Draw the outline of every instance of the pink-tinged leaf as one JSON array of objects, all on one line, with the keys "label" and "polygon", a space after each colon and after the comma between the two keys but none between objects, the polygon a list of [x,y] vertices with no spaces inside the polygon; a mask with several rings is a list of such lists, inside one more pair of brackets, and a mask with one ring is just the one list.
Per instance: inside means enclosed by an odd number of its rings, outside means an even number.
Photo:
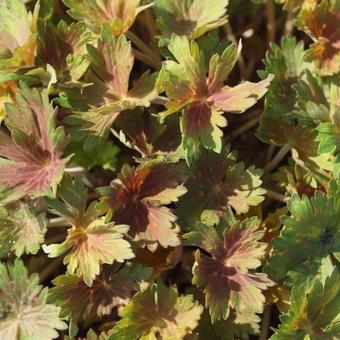
[{"label": "pink-tinged leaf", "polygon": [[111,125],[122,111],[140,106],[147,107],[151,105],[151,101],[157,96],[159,88],[158,74],[154,74],[150,75],[149,72],[144,73],[131,89],[129,89],[129,79],[134,61],[131,44],[124,35],[117,37],[113,37],[108,31],[104,29],[96,47],[89,45],[87,46],[91,61],[90,70],[88,81],[94,84],[85,89],[83,94],[79,93],[79,97],[84,99],[89,105],[87,112],[76,112],[72,115],[66,118],[66,122],[74,126],[74,135],[85,137],[85,148],[89,148],[106,134],[107,134]]},{"label": "pink-tinged leaf", "polygon": [[91,287],[95,278],[100,272],[100,264],[111,264],[114,262],[124,262],[124,260],[134,258],[129,242],[123,239],[124,234],[128,231],[128,226],[109,224],[105,224],[104,219],[97,219],[84,229],[74,227],[68,230],[68,234],[67,238],[63,243],[59,244],[44,245],[43,248],[50,258],[57,257],[66,252],[64,262],[67,266],[69,272],[83,278],[84,282]]},{"label": "pink-tinged leaf", "polygon": [[162,283],[149,285],[144,291],[136,293],[127,306],[124,307],[121,312],[122,319],[116,325],[113,330],[112,334],[109,338],[110,340],[121,339],[119,340],[142,339],[155,339],[158,337],[165,340],[178,339],[183,339],[193,331],[197,326],[201,315],[203,311],[203,307],[193,300],[193,295],[185,295],[179,296],[175,286],[167,287]]},{"label": "pink-tinged leaf", "polygon": [[137,239],[154,243],[157,242],[164,247],[179,245],[178,231],[174,224],[176,217],[165,205],[177,201],[180,196],[184,194],[186,190],[183,185],[185,177],[183,164],[162,164],[154,162],[134,168],[125,165],[122,170],[117,180],[113,181],[110,187],[101,188],[97,191],[103,196],[101,206],[112,211],[114,220],[118,222],[130,225],[129,233]]},{"label": "pink-tinged leaf", "polygon": [[229,145],[222,149],[221,155],[208,150],[202,151],[199,159],[194,162],[190,168],[188,180],[185,184],[188,190],[186,194],[180,199],[177,214],[180,220],[180,225],[191,227],[195,225],[196,221],[201,221],[209,225],[216,223],[228,210],[231,206],[238,214],[248,212],[250,206],[255,206],[261,203],[264,199],[265,190],[261,188],[262,181],[260,179],[262,171],[253,167],[245,168],[244,163],[237,163],[236,153],[230,151]]},{"label": "pink-tinged leaf", "polygon": [[142,5],[140,0],[87,0],[83,1],[71,0],[63,0],[64,4],[69,7],[68,14],[75,19],[83,21],[96,31],[100,31],[100,25],[105,24],[113,34],[118,35],[125,33],[132,25],[137,15],[142,11],[151,6],[153,3]]},{"label": "pink-tinged leaf", "polygon": [[59,338],[58,330],[64,330],[68,327],[59,317],[60,308],[52,304],[46,303],[48,289],[39,285],[39,276],[35,274],[28,276],[27,271],[22,261],[17,259],[14,263],[6,265],[0,262],[0,303],[1,309],[0,338],[8,340],[27,339],[38,339],[47,340]]},{"label": "pink-tinged leaf", "polygon": [[242,222],[237,221],[230,226],[226,225],[223,221],[216,229],[202,224],[198,224],[193,232],[184,235],[185,244],[198,246],[210,255],[202,255],[198,249],[195,255],[196,261],[193,268],[193,284],[204,291],[205,295],[206,306],[209,310],[212,320],[227,319],[231,309],[241,313],[245,312],[262,313],[265,299],[262,291],[275,284],[268,279],[266,274],[249,272],[250,269],[255,269],[261,265],[260,259],[264,256],[267,245],[258,241],[263,237],[263,231],[259,230],[257,218],[243,220]]},{"label": "pink-tinged leaf", "polygon": [[8,104],[6,107],[7,113],[6,124],[11,132],[11,137],[4,132],[0,131],[0,171],[2,175],[0,179],[1,203],[6,204],[14,201],[26,196],[41,196],[47,194],[54,194],[58,183],[61,179],[65,165],[68,159],[62,159],[62,154],[65,136],[63,129],[55,127],[55,120],[56,112],[49,101],[47,91],[43,90],[40,94],[37,89],[29,89],[24,84],[16,99],[18,105]]},{"label": "pink-tinged leaf", "polygon": [[[175,61],[166,60],[165,68],[169,76],[168,82],[166,84],[165,88],[168,93],[170,99],[183,102],[190,92],[191,94],[191,98],[202,96],[206,94],[206,70],[203,52],[199,50],[198,45],[194,42],[190,42],[188,38],[174,35],[172,35],[170,43],[168,47],[170,52],[174,55]],[[181,90],[179,93],[176,89]]]},{"label": "pink-tinged leaf", "polygon": [[257,83],[245,82],[238,85],[234,87],[229,87],[227,86],[222,88],[217,92],[210,96],[209,100],[213,101],[213,106],[225,112],[236,113],[242,113],[252,106],[265,94],[270,83],[274,76],[270,76],[267,78]]},{"label": "pink-tinged leaf", "polygon": [[215,53],[210,60],[209,70],[206,69],[203,52],[194,41],[189,41],[187,37],[172,35],[168,50],[173,54],[175,61],[169,60],[165,62],[165,78],[163,86],[170,101],[166,104],[167,110],[160,113],[161,120],[178,111],[182,111],[182,146],[186,153],[187,162],[191,163],[198,155],[201,145],[220,153],[223,133],[220,128],[227,125],[226,119],[222,117],[223,112],[242,113],[253,105],[265,94],[273,76],[271,75],[258,83],[244,82],[234,87],[224,86],[224,83],[236,62],[241,52],[241,43],[238,47],[234,44],[227,47],[221,55]]},{"label": "pink-tinged leaf", "polygon": [[127,304],[133,292],[139,290],[139,284],[149,277],[151,273],[150,269],[141,265],[127,265],[118,270],[114,266],[104,265],[100,274],[94,281],[91,287],[85,284],[82,279],[69,273],[56,277],[53,281],[54,286],[49,292],[48,301],[61,307],[61,317],[70,317],[74,320],[87,321],[110,314],[115,307]]},{"label": "pink-tinged leaf", "polygon": [[114,223],[106,223],[105,217],[100,217],[95,207],[96,202],[92,202],[87,208],[86,205],[88,197],[88,193],[80,179],[76,178],[73,183],[70,179],[65,178],[58,195],[60,199],[46,199],[51,208],[52,212],[66,219],[72,227],[68,230],[68,234],[66,240],[60,244],[43,245],[43,250],[47,253],[49,257],[57,257],[65,253],[64,261],[70,274],[75,274],[83,279],[88,286],[91,286],[95,278],[100,272],[100,266],[103,264],[112,264],[116,261],[121,263],[125,260],[135,257],[128,241],[124,240],[124,236],[130,227],[126,225],[114,225]]},{"label": "pink-tinged leaf", "polygon": [[164,36],[170,37],[172,33],[179,35],[187,35],[194,39],[204,34],[209,31],[217,28],[223,25],[227,22],[226,8],[228,4],[229,0],[206,1],[207,0],[188,0],[190,1],[174,0],[170,1],[166,0],[155,0],[155,10],[158,24]]},{"label": "pink-tinged leaf", "polygon": [[112,38],[105,30],[102,37],[98,42],[97,48],[91,45],[88,46],[88,50],[91,58],[91,69],[97,77],[109,87],[110,95],[117,99],[122,99],[127,95],[129,82],[129,77],[133,66],[134,60],[131,44],[123,34],[117,38]]},{"label": "pink-tinged leaf", "polygon": [[339,26],[340,16],[340,5],[338,0],[323,0],[314,6],[301,10],[298,17],[297,26],[311,36],[314,42],[307,52],[307,57],[316,64],[320,74],[325,76],[335,74],[340,71],[340,30]]}]

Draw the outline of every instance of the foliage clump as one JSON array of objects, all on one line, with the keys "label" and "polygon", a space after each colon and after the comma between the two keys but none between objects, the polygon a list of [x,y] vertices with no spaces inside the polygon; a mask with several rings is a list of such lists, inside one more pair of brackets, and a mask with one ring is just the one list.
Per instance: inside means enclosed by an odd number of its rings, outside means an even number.
[{"label": "foliage clump", "polygon": [[0,339],[13,340],[57,339],[118,340],[260,339],[289,340],[340,339],[340,279],[340,0],[83,0],[0,0]]}]

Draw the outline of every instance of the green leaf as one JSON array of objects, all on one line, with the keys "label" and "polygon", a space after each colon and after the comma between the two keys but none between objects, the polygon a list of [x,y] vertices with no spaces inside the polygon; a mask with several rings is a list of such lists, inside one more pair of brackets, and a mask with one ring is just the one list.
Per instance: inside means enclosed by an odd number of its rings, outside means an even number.
[{"label": "green leaf", "polygon": [[121,314],[122,319],[115,326],[109,340],[152,339],[156,339],[158,336],[165,340],[176,339],[182,339],[196,328],[203,309],[201,305],[194,301],[192,295],[185,295],[179,296],[175,286],[167,287],[161,283],[149,285],[144,291],[136,293],[127,306],[122,309]]},{"label": "green leaf", "polygon": [[52,304],[47,304],[46,300],[48,289],[39,285],[39,278],[37,274],[28,276],[25,268],[23,262],[17,259],[14,263],[6,265],[0,262],[0,309],[1,313],[0,334],[0,339],[17,340],[25,340],[38,339],[47,340],[59,338],[58,330],[65,330],[67,326],[59,317],[60,308]]},{"label": "green leaf", "polygon": [[261,180],[262,171],[252,166],[246,169],[244,163],[237,163],[237,156],[235,152],[230,152],[229,146],[225,146],[219,155],[211,151],[202,151],[199,159],[193,163],[189,170],[189,176],[185,185],[189,191],[180,199],[177,211],[181,225],[191,227],[195,225],[196,221],[201,221],[206,224],[211,225],[218,223],[219,219],[232,207],[239,214],[248,212],[250,207],[259,205],[264,199],[265,190],[261,188],[262,181]]},{"label": "green leaf", "polygon": [[282,128],[277,128],[277,125],[291,123],[292,119],[292,112],[294,111],[297,100],[297,94],[292,86],[297,83],[297,80],[302,78],[307,67],[305,60],[305,55],[303,42],[297,42],[296,37],[284,37],[281,41],[281,45],[271,44],[271,50],[266,53],[266,57],[263,61],[266,69],[257,71],[262,79],[266,78],[269,74],[273,74],[274,78],[269,87],[265,102],[265,109],[262,114],[260,124],[256,135],[263,141],[269,143],[270,136],[274,134],[278,135],[278,138],[286,133],[286,129]]},{"label": "green leaf", "polygon": [[73,155],[71,160],[69,164],[71,166],[79,166],[83,167],[87,170],[90,170],[96,167],[101,167],[106,170],[114,171],[116,169],[117,161],[117,157],[119,153],[120,149],[114,143],[109,140],[104,140],[96,145],[91,151],[87,150],[84,150],[83,142],[79,141],[71,141],[68,145],[65,150],[65,155]]},{"label": "green leaf", "polygon": [[316,190],[314,197],[310,198],[306,196],[301,197],[294,195],[288,205],[291,216],[283,218],[284,227],[280,236],[274,240],[272,254],[266,267],[266,272],[276,281],[287,279],[287,282],[291,285],[301,283],[317,274],[320,270],[321,263],[323,259],[332,254],[336,256],[340,248],[340,235],[338,225],[340,213],[339,205],[340,203],[340,185],[339,181],[334,181],[329,184],[329,190],[327,195]]},{"label": "green leaf", "polygon": [[209,313],[206,309],[201,318],[197,331],[201,339],[210,338],[222,340],[250,340],[254,336],[258,336],[260,332],[260,328],[259,323],[261,321],[260,317],[255,314],[251,314],[246,312],[242,315],[238,315],[234,312],[231,312],[227,320],[222,319],[212,323]]},{"label": "green leaf", "polygon": [[339,311],[340,297],[340,276],[337,269],[334,267],[332,273],[326,278],[324,282],[319,278],[315,278],[302,285],[297,285],[292,289],[290,309],[287,314],[282,315],[280,318],[281,323],[275,333],[271,338],[272,340],[299,339],[337,339],[340,330],[339,325],[340,315]]}]

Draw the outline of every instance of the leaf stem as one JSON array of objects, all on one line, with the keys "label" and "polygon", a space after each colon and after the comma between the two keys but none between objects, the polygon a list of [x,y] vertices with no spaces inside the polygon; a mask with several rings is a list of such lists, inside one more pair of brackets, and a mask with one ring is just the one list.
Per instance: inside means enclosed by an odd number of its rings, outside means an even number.
[{"label": "leaf stem", "polygon": [[267,0],[266,5],[267,25],[267,33],[268,45],[272,42],[276,41],[275,40],[276,33],[275,16],[273,0]]},{"label": "leaf stem", "polygon": [[285,195],[282,194],[267,188],[265,188],[266,192],[266,196],[280,202],[285,203],[289,200],[288,199]]},{"label": "leaf stem", "polygon": [[270,305],[266,305],[263,313],[261,329],[259,340],[268,340],[269,326],[271,318],[271,307]]},{"label": "leaf stem", "polygon": [[62,262],[63,261],[63,257],[61,255],[61,257],[54,259],[39,273],[40,280],[41,284],[43,282],[50,277],[50,276],[59,266]]},{"label": "leaf stem", "polygon": [[237,128],[227,135],[225,139],[226,142],[230,142],[234,140],[244,133],[257,125],[260,119],[260,116],[257,116],[249,120],[242,125]]},{"label": "leaf stem", "polygon": [[149,60],[153,62],[155,66],[156,64],[158,69],[160,65],[160,60],[159,56],[155,53],[153,49],[146,45],[144,41],[131,31],[128,31],[126,34],[127,36],[132,42],[140,51],[142,53],[149,58]]},{"label": "leaf stem", "polygon": [[290,8],[287,13],[285,25],[284,32],[285,32],[284,34],[288,36],[292,34],[294,27],[294,15],[292,10]]},{"label": "leaf stem", "polygon": [[70,175],[81,174],[85,172],[86,171],[85,168],[81,167],[73,167],[69,168],[65,168],[65,173],[70,174]]},{"label": "leaf stem", "polygon": [[163,105],[167,104],[170,100],[166,97],[162,96],[157,96],[156,98],[152,100],[153,105],[154,104]]},{"label": "leaf stem", "polygon": [[266,165],[264,169],[264,173],[268,174],[272,172],[281,162],[288,153],[290,150],[290,146],[287,144],[281,148],[270,162]]},{"label": "leaf stem", "polygon": [[273,144],[270,144],[266,154],[265,163],[265,164],[269,163],[272,158],[275,151],[275,147],[277,147]]},{"label": "leaf stem", "polygon": [[133,51],[135,58],[150,66],[155,69],[159,69],[160,68],[160,64],[151,59],[148,55],[146,55],[140,51],[135,49],[133,49]]},{"label": "leaf stem", "polygon": [[57,218],[52,218],[48,220],[47,226],[48,228],[63,227],[67,227],[71,225],[65,218],[61,217],[55,217]]}]

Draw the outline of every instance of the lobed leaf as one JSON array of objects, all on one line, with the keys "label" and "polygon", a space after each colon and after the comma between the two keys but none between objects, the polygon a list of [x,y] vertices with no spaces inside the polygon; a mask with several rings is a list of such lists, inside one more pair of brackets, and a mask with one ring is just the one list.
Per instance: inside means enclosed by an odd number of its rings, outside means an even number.
[{"label": "lobed leaf", "polygon": [[99,30],[101,24],[105,24],[108,29],[115,35],[119,35],[124,33],[131,27],[134,22],[136,17],[139,13],[152,5],[152,3],[141,5],[141,0],[87,0],[80,2],[76,0],[63,0],[64,4],[69,7],[68,14],[73,18],[77,20],[82,20],[94,30]]},{"label": "lobed leaf", "polygon": [[28,195],[33,196],[54,195],[58,183],[62,178],[64,167],[68,160],[62,158],[62,153],[65,143],[65,135],[62,127],[56,128],[56,111],[49,101],[47,90],[40,92],[36,89],[30,89],[23,83],[21,89],[16,98],[17,105],[7,103],[6,108],[7,113],[6,124],[11,132],[11,137],[3,131],[0,131],[0,170],[2,174],[0,181],[0,198],[1,204],[5,204],[15,201]]},{"label": "lobed leaf", "polygon": [[340,316],[338,308],[339,302],[339,286],[340,278],[337,269],[333,268],[332,274],[325,278],[324,282],[319,278],[315,278],[302,285],[294,287],[292,291],[290,308],[287,314],[282,315],[280,318],[281,323],[271,339],[276,340],[297,338],[318,339],[335,339],[339,331],[339,318]]},{"label": "lobed leaf", "polygon": [[61,307],[61,316],[70,317],[74,320],[86,321],[111,314],[114,307],[126,305],[134,292],[139,289],[139,284],[150,275],[150,269],[141,265],[126,266],[119,270],[112,266],[104,265],[101,272],[95,279],[91,287],[85,284],[82,279],[69,273],[58,276],[53,280],[54,287],[49,291],[48,300],[49,301]]},{"label": "lobed leaf", "polygon": [[48,289],[39,285],[39,278],[37,274],[28,276],[26,268],[21,260],[16,259],[14,263],[6,265],[0,262],[0,310],[1,314],[0,333],[0,338],[11,340],[25,340],[38,338],[44,340],[54,339],[59,337],[58,330],[63,330],[68,327],[59,317],[60,308],[52,304],[45,303]]},{"label": "lobed leaf", "polygon": [[182,339],[196,328],[203,309],[201,305],[194,301],[191,295],[186,295],[178,296],[177,290],[174,286],[168,287],[161,283],[149,285],[144,291],[136,293],[127,306],[122,309],[121,314],[122,318],[116,325],[109,339],[114,340],[118,339],[147,338],[153,339],[159,336],[164,340],[177,339]]},{"label": "lobed leaf", "polygon": [[242,113],[257,102],[265,93],[272,78],[271,74],[264,80],[258,83],[245,82],[233,87],[224,86],[224,82],[238,59],[240,53],[241,45],[237,47],[233,44],[226,48],[221,55],[216,54],[211,57],[208,73],[205,65],[204,54],[195,42],[189,42],[188,37],[172,35],[169,49],[176,61],[167,60],[165,64],[165,70],[167,77],[162,84],[170,101],[166,104],[167,110],[160,113],[161,120],[178,111],[182,112],[181,124],[182,136],[182,146],[186,153],[187,162],[191,163],[197,156],[201,145],[218,153],[221,151],[223,134],[220,128],[227,126],[227,120],[222,116],[223,112]]},{"label": "lobed leaf", "polygon": [[262,171],[251,166],[247,170],[243,163],[237,163],[236,153],[230,151],[229,146],[225,146],[220,155],[210,151],[202,151],[200,158],[194,162],[189,172],[189,176],[185,185],[189,191],[180,199],[177,213],[180,219],[181,224],[191,227],[195,225],[196,221],[201,221],[209,225],[215,224],[228,210],[231,207],[239,214],[248,212],[250,207],[260,204],[264,199],[263,195],[266,191],[261,188],[261,179]]},{"label": "lobed leaf", "polygon": [[123,238],[129,228],[127,225],[114,225],[114,223],[107,223],[104,217],[100,217],[95,208],[96,201],[86,208],[87,196],[87,192],[79,178],[73,182],[70,180],[65,180],[60,191],[59,196],[62,201],[49,199],[47,201],[55,213],[65,218],[70,223],[72,227],[68,229],[68,234],[66,240],[60,244],[43,245],[43,250],[47,253],[49,257],[57,257],[65,253],[64,261],[70,274],[75,274],[83,279],[88,286],[92,286],[94,279],[100,272],[100,268],[101,264],[112,264],[115,262],[123,262],[134,257],[128,241]]},{"label": "lobed leaf", "polygon": [[260,260],[265,254],[266,244],[258,241],[263,237],[263,231],[258,230],[258,221],[254,218],[237,222],[231,226],[227,226],[221,222],[216,231],[213,227],[198,223],[193,232],[184,235],[185,244],[197,246],[209,254],[207,255],[202,255],[199,249],[195,254],[195,263],[193,269],[193,278],[192,283],[205,292],[205,304],[209,311],[213,323],[221,318],[227,319],[231,310],[235,310],[241,313],[243,312],[262,313],[265,299],[262,291],[275,284],[268,279],[266,274],[260,273],[253,273],[249,270],[257,268],[262,264]]},{"label": "lobed leaf", "polygon": [[226,8],[230,0],[215,0],[211,1],[201,0],[187,0],[183,1],[179,0],[170,1],[164,0],[155,0],[155,11],[158,25],[164,36],[170,37],[172,33],[179,35],[188,35],[190,38],[195,39],[204,34],[223,25],[227,22]]},{"label": "lobed leaf", "polygon": [[128,109],[133,109],[138,106],[147,107],[151,105],[150,101],[157,96],[158,88],[157,74],[150,75],[149,72],[144,73],[129,91],[129,79],[134,61],[131,44],[123,34],[116,38],[106,30],[104,29],[96,47],[92,45],[87,46],[91,62],[90,67],[90,73],[88,80],[92,85],[86,88],[83,94],[77,92],[73,95],[71,91],[66,91],[66,96],[70,96],[69,100],[72,102],[72,96],[77,96],[84,99],[87,104],[86,111],[77,111],[72,115],[66,118],[65,121],[74,127],[73,134],[76,139],[79,139],[79,132],[81,137],[85,138],[85,149],[90,149],[104,137],[109,131],[109,129],[121,112]]},{"label": "lobed leaf", "polygon": [[339,204],[339,182],[334,181],[330,183],[328,195],[324,194],[319,191],[315,192],[314,197],[310,198],[306,196],[301,197],[294,195],[288,205],[291,216],[283,218],[284,227],[280,236],[273,243],[273,251],[266,268],[266,270],[274,280],[278,281],[287,279],[289,284],[294,284],[301,283],[314,276],[320,271],[322,259],[333,253],[337,258],[339,249],[339,232],[338,228]]},{"label": "lobed leaf", "polygon": [[135,168],[125,165],[117,179],[112,182],[110,187],[99,188],[98,191],[101,196],[101,208],[110,210],[114,220],[120,223],[128,224],[130,227],[129,234],[137,239],[145,242],[158,243],[163,247],[176,246],[180,244],[178,236],[178,230],[175,225],[176,217],[166,205],[176,201],[187,191],[183,185],[185,176],[183,164],[171,164],[152,162]]},{"label": "lobed leaf", "polygon": [[44,241],[44,237],[47,230],[46,226],[46,222],[44,214],[37,214],[29,205],[19,201],[19,202],[8,205],[9,206],[0,207],[0,238],[1,252],[2,256],[7,256],[12,250],[18,258],[24,254],[36,254],[39,250],[41,245]]}]

